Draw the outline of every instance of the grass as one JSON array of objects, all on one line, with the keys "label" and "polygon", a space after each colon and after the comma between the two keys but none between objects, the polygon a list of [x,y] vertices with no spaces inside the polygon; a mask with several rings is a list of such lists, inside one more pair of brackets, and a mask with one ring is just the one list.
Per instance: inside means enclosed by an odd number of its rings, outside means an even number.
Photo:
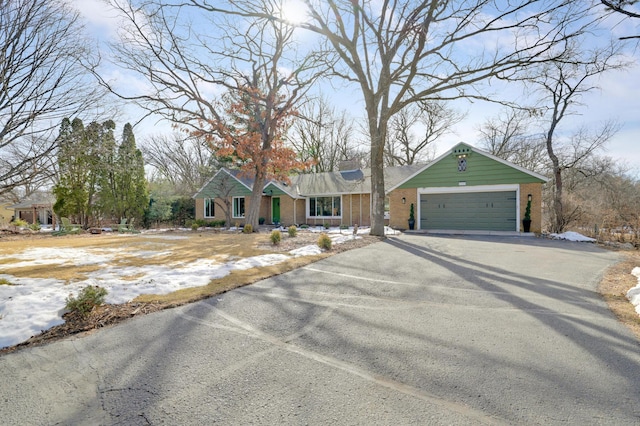
[{"label": "grass", "polygon": [[0,278],[0,285],[6,285],[10,286],[15,285],[9,281],[8,280],[4,278]]},{"label": "grass", "polygon": [[[68,283],[87,279],[89,274],[106,267],[137,267],[188,263],[204,259],[214,259],[220,262],[279,252],[274,250],[268,234],[217,233],[212,231],[196,232],[171,232],[155,234],[139,234],[123,236],[118,234],[74,235],[54,238],[26,239],[4,242],[0,248],[0,261],[3,273],[23,278],[52,278],[62,280]],[[154,303],[178,305],[202,299],[282,273],[316,261],[329,255],[297,257],[276,265],[234,271],[222,278],[213,280],[206,286],[187,288],[165,295],[141,295],[133,302]],[[97,255],[118,253],[115,259],[106,264],[76,265],[69,261],[59,265],[35,265],[16,267],[11,264],[22,260],[15,257],[20,253],[30,248],[49,248],[54,255],[57,249],[86,249]],[[132,281],[143,277],[131,274],[120,278]],[[7,279],[0,279],[0,284],[12,285]],[[161,255],[151,256],[152,252]]]},{"label": "grass", "polygon": [[606,272],[602,280],[599,285],[598,290],[612,311],[621,323],[628,327],[635,336],[640,340],[640,316],[635,310],[635,308],[626,297],[627,291],[638,284],[638,279],[631,274],[632,269],[640,265],[640,251],[625,252],[624,260],[609,268]]}]

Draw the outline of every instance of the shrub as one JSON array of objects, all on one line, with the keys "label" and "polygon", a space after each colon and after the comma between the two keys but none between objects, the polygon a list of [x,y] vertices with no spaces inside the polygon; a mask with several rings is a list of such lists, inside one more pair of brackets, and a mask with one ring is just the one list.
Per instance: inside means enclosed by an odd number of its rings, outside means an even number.
[{"label": "shrub", "polygon": [[278,230],[273,230],[270,235],[270,239],[273,245],[277,245],[281,242],[282,236],[280,231]]},{"label": "shrub", "polygon": [[195,222],[191,224],[191,229],[194,231],[196,231],[199,227],[198,223],[196,222]]},{"label": "shrub", "polygon": [[318,240],[318,245],[321,249],[330,250],[332,246],[332,241],[330,237],[325,233],[321,233]]},{"label": "shrub", "polygon": [[71,295],[68,296],[66,300],[66,308],[72,312],[80,313],[81,315],[86,316],[96,306],[102,305],[107,294],[107,290],[98,286],[85,286],[80,292],[76,299]]},{"label": "shrub", "polygon": [[9,281],[8,280],[4,278],[0,278],[0,285],[4,285],[13,286],[14,284]]},{"label": "shrub", "polygon": [[251,234],[253,232],[253,228],[251,224],[245,224],[243,228],[243,233],[247,234]]},{"label": "shrub", "polygon": [[288,227],[288,233],[289,237],[296,237],[297,235],[297,227],[294,225],[292,225]]},{"label": "shrub", "polygon": [[330,228],[330,224],[327,222],[326,221],[323,225],[325,229],[329,229]]},{"label": "shrub", "polygon": [[39,223],[37,222],[33,224],[31,224],[27,227],[33,231],[40,231],[41,229],[41,227]]},{"label": "shrub", "polygon": [[259,225],[264,225],[265,222],[265,218],[263,217],[259,217]]},{"label": "shrub", "polygon": [[15,220],[11,223],[15,226],[18,227],[27,227],[29,224],[25,221],[21,219],[17,218],[19,219],[13,219]]},{"label": "shrub", "polygon": [[346,230],[350,228],[349,227],[348,225],[341,224],[343,225],[340,225],[340,229],[342,230]]},{"label": "shrub", "polygon": [[309,227],[309,225],[308,224],[304,224],[299,227],[302,229],[308,229]]}]

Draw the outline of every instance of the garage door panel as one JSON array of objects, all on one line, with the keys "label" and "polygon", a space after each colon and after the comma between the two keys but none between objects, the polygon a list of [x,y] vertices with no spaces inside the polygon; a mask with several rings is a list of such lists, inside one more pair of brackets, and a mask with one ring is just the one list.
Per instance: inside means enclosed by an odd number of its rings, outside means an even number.
[{"label": "garage door panel", "polygon": [[506,191],[504,192],[484,192],[433,194],[420,194],[420,229],[481,230],[491,230],[512,231],[516,229],[516,191]]}]

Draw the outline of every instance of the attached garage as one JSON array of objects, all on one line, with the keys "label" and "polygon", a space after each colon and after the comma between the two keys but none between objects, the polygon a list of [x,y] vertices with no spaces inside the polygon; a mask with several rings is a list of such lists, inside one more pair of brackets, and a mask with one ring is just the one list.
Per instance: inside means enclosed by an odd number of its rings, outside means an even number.
[{"label": "attached garage", "polygon": [[547,181],[546,177],[521,167],[461,142],[432,162],[417,170],[388,189],[390,212],[390,226],[404,229],[408,227],[411,211],[414,210],[415,230],[433,231],[497,231],[516,232],[525,230],[522,223],[527,206],[530,206],[531,232],[542,232],[542,185]]},{"label": "attached garage", "polygon": [[419,216],[420,220],[419,229],[426,230],[472,230],[495,231],[513,231],[517,229],[517,191],[501,191],[499,192],[465,192],[420,194],[419,205]]}]

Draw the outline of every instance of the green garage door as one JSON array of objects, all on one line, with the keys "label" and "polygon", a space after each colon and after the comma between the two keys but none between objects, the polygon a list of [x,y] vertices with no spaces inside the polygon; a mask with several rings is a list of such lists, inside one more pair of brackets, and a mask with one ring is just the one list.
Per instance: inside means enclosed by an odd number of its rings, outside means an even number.
[{"label": "green garage door", "polygon": [[420,229],[429,230],[481,230],[516,231],[516,191],[506,192],[482,192],[435,194],[420,194]]}]

